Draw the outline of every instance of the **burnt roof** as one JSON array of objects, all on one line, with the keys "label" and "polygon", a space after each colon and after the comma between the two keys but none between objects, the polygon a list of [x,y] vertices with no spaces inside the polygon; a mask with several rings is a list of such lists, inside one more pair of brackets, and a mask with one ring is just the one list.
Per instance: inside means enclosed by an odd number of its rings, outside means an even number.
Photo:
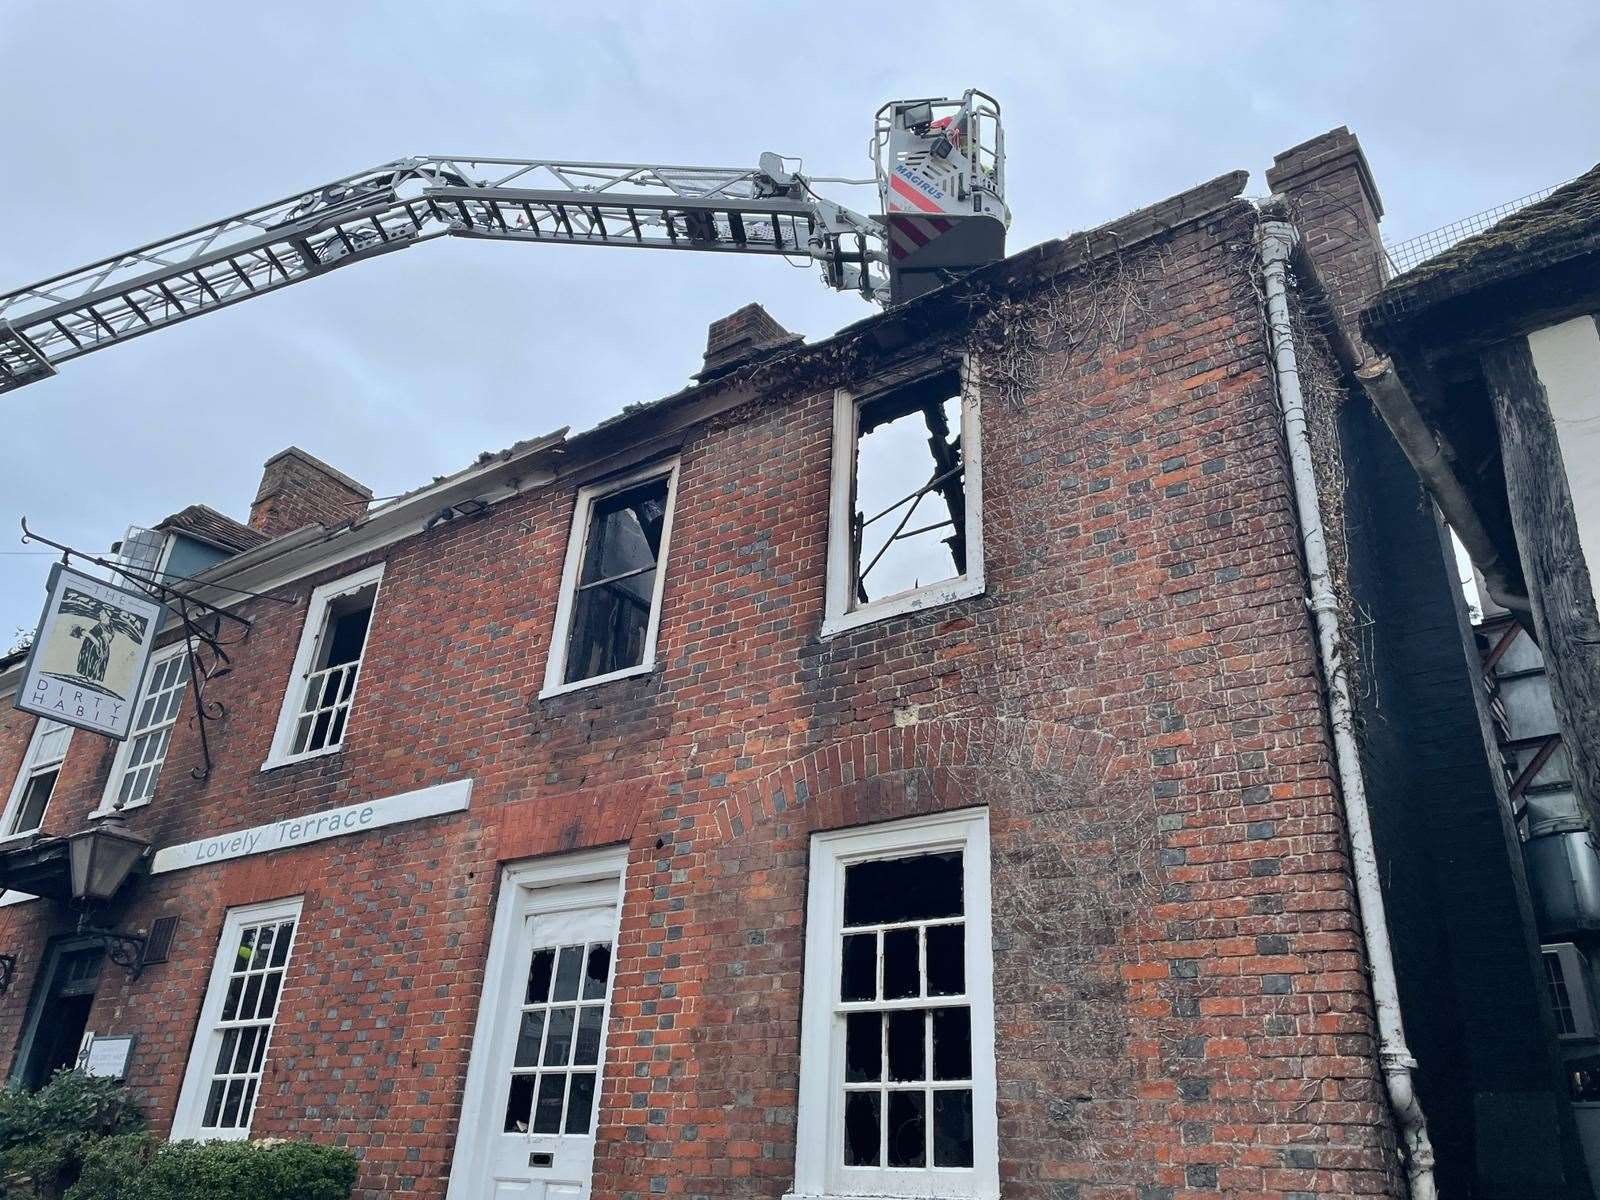
[{"label": "burnt roof", "polygon": [[1544,199],[1512,213],[1483,232],[1466,239],[1390,282],[1362,315],[1363,328],[1372,331],[1392,330],[1413,321],[1421,313],[1485,288],[1600,251],[1600,169],[1598,165]]},{"label": "burnt roof", "polygon": [[234,553],[251,549],[269,540],[267,535],[237,521],[204,504],[195,504],[167,517],[156,526],[156,530],[177,532]]}]

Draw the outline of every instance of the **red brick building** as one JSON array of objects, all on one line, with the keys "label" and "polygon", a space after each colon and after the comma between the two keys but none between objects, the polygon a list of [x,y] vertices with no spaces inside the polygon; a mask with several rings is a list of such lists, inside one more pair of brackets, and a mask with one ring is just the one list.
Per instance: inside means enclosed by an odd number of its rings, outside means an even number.
[{"label": "red brick building", "polygon": [[[17,1079],[71,1056],[83,1031],[136,1037],[126,1070],[157,1130],[179,1136],[298,1136],[357,1149],[363,1197],[582,1196],[611,1197],[889,1194],[1075,1200],[1396,1195],[1404,1188],[1378,1068],[1372,1010],[1257,278],[1256,223],[1238,172],[1089,233],[1038,246],[808,346],[754,309],[714,327],[702,382],[586,432],[525,441],[408,496],[369,507],[370,491],[297,449],[271,460],[247,529],[210,516],[176,524],[227,554],[191,587],[250,622],[205,690],[208,770],[181,654],[153,670],[161,701],[123,746],[0,708],[0,782],[12,846],[74,832],[118,802],[156,854],[101,920],[131,932],[175,916],[169,952],[135,978],[78,938],[66,904],[5,897],[0,944],[18,963],[0,1007],[0,1066]],[[1360,186],[1359,150],[1308,165],[1313,183]],[[1331,268],[1374,251],[1370,243],[1333,246]],[[868,512],[876,488],[921,499]]]}]

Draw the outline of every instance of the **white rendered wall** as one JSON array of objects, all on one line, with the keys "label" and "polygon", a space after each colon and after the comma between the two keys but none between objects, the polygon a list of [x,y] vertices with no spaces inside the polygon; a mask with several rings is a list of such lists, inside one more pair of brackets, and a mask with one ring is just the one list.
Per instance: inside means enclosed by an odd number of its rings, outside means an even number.
[{"label": "white rendered wall", "polygon": [[1584,316],[1530,333],[1528,339],[1537,373],[1545,389],[1555,423],[1578,525],[1580,542],[1594,582],[1600,585],[1600,326],[1593,317]]}]

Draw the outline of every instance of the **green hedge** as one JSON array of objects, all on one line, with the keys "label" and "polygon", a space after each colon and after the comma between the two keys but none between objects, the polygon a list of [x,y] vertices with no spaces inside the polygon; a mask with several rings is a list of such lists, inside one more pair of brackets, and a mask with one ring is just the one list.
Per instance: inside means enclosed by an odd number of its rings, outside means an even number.
[{"label": "green hedge", "polygon": [[0,1089],[0,1196],[7,1200],[347,1200],[357,1177],[357,1159],[347,1150],[301,1142],[161,1142],[146,1135],[136,1106],[120,1082],[61,1071],[38,1093]]},{"label": "green hedge", "polygon": [[85,1153],[100,1140],[141,1130],[144,1123],[127,1091],[117,1081],[90,1077],[64,1070],[37,1092],[0,1088],[0,1196],[54,1200],[77,1179]]},{"label": "green hedge", "polygon": [[160,1143],[141,1133],[100,1140],[85,1155],[81,1176],[63,1200],[347,1200],[358,1172],[355,1157],[348,1151],[311,1143],[193,1142]]}]

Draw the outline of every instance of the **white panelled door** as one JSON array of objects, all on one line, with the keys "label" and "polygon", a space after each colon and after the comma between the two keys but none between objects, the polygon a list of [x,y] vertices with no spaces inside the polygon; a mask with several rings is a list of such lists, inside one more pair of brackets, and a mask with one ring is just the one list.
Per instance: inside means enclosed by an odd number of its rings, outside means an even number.
[{"label": "white panelled door", "polygon": [[498,981],[498,996],[485,995],[483,1003],[496,1005],[490,1044],[482,1047],[488,1069],[480,1074],[487,1102],[478,1128],[462,1128],[461,1137],[479,1139],[480,1182],[469,1194],[493,1200],[585,1200],[589,1196],[617,914],[615,882],[526,892],[514,919],[520,923],[519,945],[509,957],[506,976]]}]

